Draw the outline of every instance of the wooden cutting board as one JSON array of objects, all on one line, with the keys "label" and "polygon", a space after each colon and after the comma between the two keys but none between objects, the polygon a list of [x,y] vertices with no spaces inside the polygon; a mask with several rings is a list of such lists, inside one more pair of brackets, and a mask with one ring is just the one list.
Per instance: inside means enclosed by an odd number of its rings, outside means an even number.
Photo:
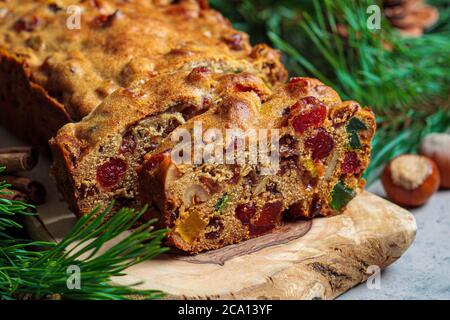
[{"label": "wooden cutting board", "polygon": [[[312,223],[305,221],[285,226],[282,232],[251,240],[239,245],[231,246],[212,252],[204,253],[191,257],[173,254],[166,254],[151,260],[143,262],[127,270],[127,275],[113,279],[115,283],[124,285],[142,282],[138,289],[158,289],[167,293],[169,299],[207,299],[333,299],[358,284],[366,280],[373,273],[371,265],[384,269],[398,259],[404,253],[414,240],[416,232],[415,218],[407,211],[381,198],[366,192],[355,198],[341,216],[315,219]],[[48,212],[39,219],[28,220],[28,227],[35,238],[60,240],[64,233],[74,224],[74,218],[69,215],[48,214]]]}]

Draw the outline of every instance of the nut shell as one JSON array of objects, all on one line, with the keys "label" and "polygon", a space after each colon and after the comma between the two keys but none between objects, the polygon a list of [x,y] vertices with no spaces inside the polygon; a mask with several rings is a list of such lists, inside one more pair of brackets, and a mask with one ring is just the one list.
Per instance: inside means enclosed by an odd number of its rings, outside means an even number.
[{"label": "nut shell", "polygon": [[436,164],[438,168],[440,175],[441,180],[440,187],[446,189],[450,189],[450,134],[435,134],[437,133],[426,136],[421,145],[419,153],[432,159]]},{"label": "nut shell", "polygon": [[[406,207],[417,207],[425,204],[434,193],[438,190],[440,183],[440,175],[437,166],[434,161],[424,156],[416,155],[402,155],[402,156],[392,159],[386,166],[383,171],[381,178],[382,183],[389,199],[399,205]],[[417,157],[416,160],[422,159],[428,163],[428,167],[429,173],[419,186],[413,189],[409,189],[404,186],[394,182],[393,175],[393,168],[392,163],[397,159],[404,156],[413,157]]]}]

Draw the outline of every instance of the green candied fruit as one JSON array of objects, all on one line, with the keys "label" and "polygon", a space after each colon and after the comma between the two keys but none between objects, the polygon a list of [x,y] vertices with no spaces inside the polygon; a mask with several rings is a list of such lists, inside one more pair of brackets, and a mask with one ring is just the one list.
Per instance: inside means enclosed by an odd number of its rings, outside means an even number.
[{"label": "green candied fruit", "polygon": [[359,149],[362,147],[358,134],[359,131],[365,130],[368,128],[367,127],[362,121],[355,117],[354,117],[352,118],[351,118],[346,128],[347,131],[350,135],[350,142],[349,142],[352,149]]},{"label": "green candied fruit", "polygon": [[355,191],[345,186],[343,182],[341,180],[340,182],[336,184],[331,194],[331,198],[330,205],[331,208],[337,211],[339,211],[347,205],[356,195]]},{"label": "green candied fruit", "polygon": [[225,206],[226,206],[230,199],[229,195],[226,193],[225,192],[215,205],[214,208],[215,211],[217,212],[221,212]]}]

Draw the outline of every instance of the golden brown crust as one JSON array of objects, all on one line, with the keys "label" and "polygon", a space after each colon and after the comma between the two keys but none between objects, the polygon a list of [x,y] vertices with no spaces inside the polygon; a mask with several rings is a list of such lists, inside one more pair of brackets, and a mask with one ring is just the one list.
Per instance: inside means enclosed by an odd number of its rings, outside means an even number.
[{"label": "golden brown crust", "polygon": [[[209,9],[205,1],[184,0],[174,4],[164,1],[136,0],[132,2],[115,0],[77,1],[69,0],[53,1],[9,0],[0,5],[1,12],[0,23],[0,54],[3,62],[9,65],[15,63],[23,68],[28,82],[41,88],[44,101],[41,114],[51,119],[56,116],[65,115],[67,121],[78,121],[94,109],[104,98],[117,89],[130,86],[134,82],[146,80],[157,75],[180,70],[191,70],[197,66],[207,66],[215,72],[235,72],[248,71],[260,76],[269,83],[275,83],[286,78],[287,73],[279,60],[279,53],[263,45],[252,48],[248,41],[248,36],[231,28],[230,23],[216,11]],[[79,30],[73,24],[76,10],[81,10]],[[9,110],[12,105],[6,109],[11,118],[23,119]],[[10,80],[6,74],[3,82]]]},{"label": "golden brown crust", "polygon": [[29,81],[30,71],[25,60],[12,55],[8,52],[0,48],[0,109],[1,111],[0,124],[5,127],[14,132],[34,145],[47,145],[48,140],[53,136],[58,129],[66,123],[72,121],[71,117],[66,111],[63,105],[53,98],[49,96],[46,90],[36,83]]}]

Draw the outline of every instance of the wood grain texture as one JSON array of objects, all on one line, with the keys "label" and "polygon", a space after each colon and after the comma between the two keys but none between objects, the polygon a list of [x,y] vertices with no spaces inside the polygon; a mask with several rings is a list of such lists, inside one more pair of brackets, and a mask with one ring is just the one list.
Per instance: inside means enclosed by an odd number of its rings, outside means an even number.
[{"label": "wood grain texture", "polygon": [[367,268],[372,265],[378,265],[382,270],[398,259],[414,241],[417,226],[414,217],[407,211],[383,199],[369,193],[363,193],[353,200],[344,214],[333,217],[315,219],[309,232],[303,236],[285,243],[267,247],[245,255],[238,255],[221,263],[198,263],[183,259],[178,259],[172,255],[164,255],[130,268],[126,276],[114,279],[116,284],[129,284],[143,281],[139,288],[162,290],[168,294],[167,299],[328,299],[332,299],[369,278]]}]

